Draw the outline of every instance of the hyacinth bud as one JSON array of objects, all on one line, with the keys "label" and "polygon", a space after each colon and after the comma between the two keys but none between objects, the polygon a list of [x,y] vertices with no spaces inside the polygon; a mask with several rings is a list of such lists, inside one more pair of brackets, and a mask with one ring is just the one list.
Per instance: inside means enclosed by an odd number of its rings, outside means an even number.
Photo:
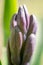
[{"label": "hyacinth bud", "polygon": [[7,49],[7,53],[8,61],[8,65],[12,65],[11,56],[10,45],[9,46],[10,43],[8,39]]},{"label": "hyacinth bud", "polygon": [[23,53],[23,58],[22,65],[27,65],[27,64],[30,60],[33,53],[36,42],[36,38],[34,34],[30,34],[30,36],[28,36],[28,37],[25,44],[27,44],[25,46],[24,55]]},{"label": "hyacinth bud", "polygon": [[30,65],[30,63],[28,62],[23,65]]},{"label": "hyacinth bud", "polygon": [[32,34],[36,34],[37,30],[37,20],[35,16],[36,15],[31,15],[30,17],[30,21],[29,32],[28,30],[29,34],[34,33]]},{"label": "hyacinth bud", "polygon": [[33,32],[32,33],[36,34],[38,25],[37,24],[37,20],[35,15],[33,15],[33,22],[34,26],[33,24],[34,28],[33,26]]},{"label": "hyacinth bud", "polygon": [[26,29],[28,30],[29,29],[30,19],[30,14],[29,16],[27,8],[24,4],[23,6],[24,12],[25,12],[26,24]]},{"label": "hyacinth bud", "polygon": [[15,27],[11,34],[10,41],[10,46],[11,56],[11,60],[13,64],[19,64],[20,62],[20,50],[22,46],[23,41],[22,34],[18,28],[19,27]]},{"label": "hyacinth bud", "polygon": [[26,22],[24,10],[22,6],[20,6],[18,11],[17,20],[18,25],[22,33],[25,34],[27,32],[26,27]]},{"label": "hyacinth bud", "polygon": [[12,30],[15,26],[17,26],[17,22],[16,17],[17,19],[17,14],[14,14],[12,17],[10,26],[11,32]]},{"label": "hyacinth bud", "polygon": [[[31,58],[34,51],[35,45],[36,44],[36,35],[35,35],[37,31],[37,20],[36,20],[36,17],[34,15],[30,15],[28,14],[28,11],[25,5],[19,7],[18,12],[18,13],[13,15],[12,20],[11,20],[11,26],[10,27],[11,27],[11,35],[10,35],[9,44],[8,44],[8,54],[9,54],[9,60],[11,60],[9,61],[10,62],[10,65],[12,64],[12,65],[29,65],[29,62],[31,60]],[[9,50],[10,49],[10,50]],[[11,61],[11,62],[10,61]]]}]

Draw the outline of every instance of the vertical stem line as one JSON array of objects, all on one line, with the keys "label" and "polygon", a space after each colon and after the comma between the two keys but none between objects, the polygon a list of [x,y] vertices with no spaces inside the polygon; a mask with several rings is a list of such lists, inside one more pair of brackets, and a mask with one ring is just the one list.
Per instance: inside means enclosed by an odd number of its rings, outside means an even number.
[{"label": "vertical stem line", "polygon": [[8,39],[8,38],[10,34],[10,22],[13,14],[17,13],[18,7],[18,1],[16,0],[5,0],[4,12],[3,21],[4,33],[4,46],[6,46]]}]

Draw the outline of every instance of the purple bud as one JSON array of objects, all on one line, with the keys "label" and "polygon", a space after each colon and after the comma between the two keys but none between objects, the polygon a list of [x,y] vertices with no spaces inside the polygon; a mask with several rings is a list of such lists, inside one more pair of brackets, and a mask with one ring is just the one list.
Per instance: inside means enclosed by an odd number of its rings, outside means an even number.
[{"label": "purple bud", "polygon": [[[9,60],[10,64],[17,65],[29,65],[29,63],[32,57],[36,43],[36,35],[35,35],[37,31],[37,21],[35,15],[29,15],[28,12],[27,8],[24,4],[23,6],[20,6],[17,14],[14,14],[11,21],[11,34],[9,40],[8,44],[9,42],[8,46],[8,50]],[[11,61],[11,62],[10,63],[10,61]]]},{"label": "purple bud", "polygon": [[20,6],[19,9],[17,17],[17,21],[19,28],[20,26],[21,31],[23,34],[27,32],[26,27],[26,23],[25,14],[24,10],[22,6]]},{"label": "purple bud", "polygon": [[34,51],[34,48],[36,44],[36,38],[34,34],[30,34],[32,35],[28,36],[27,40],[25,44],[26,44],[25,47],[23,58],[22,64],[24,65],[28,63],[29,62]]},{"label": "purple bud", "polygon": [[13,64],[18,63],[20,63],[20,52],[22,45],[23,41],[22,34],[18,28],[19,27],[15,27],[11,34],[10,39],[10,46],[11,56],[11,60]]},{"label": "purple bud", "polygon": [[24,4],[23,6],[24,12],[25,12],[26,24],[26,29],[28,30],[29,29],[30,19],[30,14],[29,16],[27,8]]},{"label": "purple bud", "polygon": [[11,22],[10,26],[11,30],[16,26],[17,26],[17,22],[16,17],[17,19],[17,14],[14,14],[11,20]]},{"label": "purple bud", "polygon": [[30,35],[31,33],[36,34],[37,28],[37,21],[35,16],[33,15],[30,16],[30,22],[29,31]]}]

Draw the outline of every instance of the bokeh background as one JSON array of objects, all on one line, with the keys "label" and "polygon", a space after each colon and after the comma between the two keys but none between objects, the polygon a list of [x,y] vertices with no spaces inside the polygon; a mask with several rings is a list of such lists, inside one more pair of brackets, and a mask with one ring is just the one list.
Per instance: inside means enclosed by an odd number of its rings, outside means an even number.
[{"label": "bokeh background", "polygon": [[[32,59],[30,63],[32,65],[43,65],[43,0],[17,0],[19,1],[15,0],[0,0],[0,61],[1,59],[3,64],[3,59],[2,59],[5,53],[5,51],[3,55],[3,47],[6,47],[7,42],[10,32],[10,22],[9,22],[13,14],[17,12],[19,6],[25,4],[27,7],[28,11],[30,14],[34,14],[36,17],[38,21],[38,28],[36,38],[36,46]],[[6,57],[3,58],[5,58],[4,61],[5,64],[2,65],[7,65],[5,61]],[[5,50],[5,49],[4,48],[4,50]]]}]

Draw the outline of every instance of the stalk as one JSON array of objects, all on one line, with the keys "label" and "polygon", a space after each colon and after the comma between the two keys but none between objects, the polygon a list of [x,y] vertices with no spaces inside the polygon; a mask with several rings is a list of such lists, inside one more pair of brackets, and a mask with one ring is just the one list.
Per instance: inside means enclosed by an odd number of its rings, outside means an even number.
[{"label": "stalk", "polygon": [[10,21],[13,14],[17,13],[18,7],[18,1],[16,0],[5,0],[4,11],[3,23],[4,29],[4,47],[7,43],[7,41],[10,34]]}]

